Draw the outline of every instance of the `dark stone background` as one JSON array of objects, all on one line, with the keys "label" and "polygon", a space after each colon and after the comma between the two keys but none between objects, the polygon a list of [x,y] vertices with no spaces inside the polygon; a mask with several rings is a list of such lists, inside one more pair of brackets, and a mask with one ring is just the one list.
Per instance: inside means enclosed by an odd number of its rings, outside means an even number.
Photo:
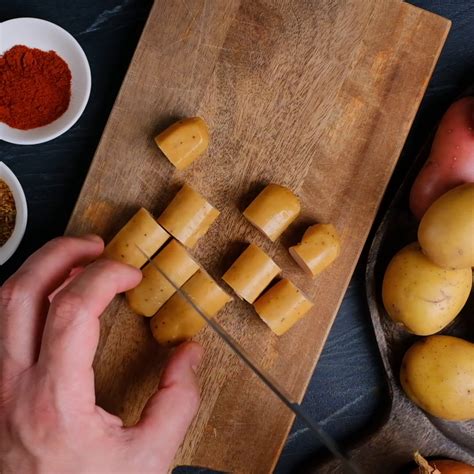
[{"label": "dark stone background", "polygon": [[[0,0],[0,21],[26,16],[42,18],[59,24],[73,34],[84,48],[92,67],[93,87],[90,102],[80,121],[66,134],[52,142],[41,145],[23,147],[0,142],[0,157],[17,175],[25,190],[29,207],[29,220],[26,235],[16,255],[0,269],[0,282],[8,277],[28,255],[52,237],[62,234],[74,205],[105,124],[151,6],[152,0],[82,0],[78,2],[67,2],[56,0]],[[362,256],[306,395],[304,405],[326,430],[341,441],[354,437],[377,417],[386,402],[384,379],[365,300],[364,282],[365,252]],[[395,191],[415,154],[447,106],[463,88],[474,81],[474,2],[467,0],[417,0],[412,3],[451,19],[454,24],[406,144],[404,152],[388,189],[378,219]],[[298,466],[317,452],[320,446],[297,421],[288,439],[276,472],[283,473],[302,470]],[[202,469],[178,469],[182,472],[209,472]]]}]

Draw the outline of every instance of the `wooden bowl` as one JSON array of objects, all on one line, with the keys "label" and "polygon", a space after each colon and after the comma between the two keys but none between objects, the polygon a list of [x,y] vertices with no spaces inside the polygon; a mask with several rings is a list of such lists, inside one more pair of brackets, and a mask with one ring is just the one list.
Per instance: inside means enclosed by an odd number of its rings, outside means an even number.
[{"label": "wooden bowl", "polygon": [[[390,260],[396,252],[407,244],[416,240],[418,223],[409,210],[408,200],[411,186],[416,176],[428,157],[431,146],[431,139],[419,154],[386,213],[376,233],[369,252],[366,274],[366,289],[371,318],[387,378],[390,401],[385,412],[367,438],[362,439],[348,451],[349,456],[366,473],[387,474],[409,472],[412,462],[414,451],[419,450],[424,457],[449,458],[474,464],[474,421],[464,422],[450,422],[432,416],[424,412],[409,400],[403,391],[399,382],[399,373],[402,359],[406,351],[419,337],[408,333],[389,319],[382,302],[381,289],[384,273]],[[440,333],[457,336],[474,342],[474,325],[471,318],[474,313],[474,299],[472,295],[458,317]],[[338,473],[344,471],[335,459],[309,468],[306,472],[325,473]],[[473,95],[474,86],[463,95]]]}]

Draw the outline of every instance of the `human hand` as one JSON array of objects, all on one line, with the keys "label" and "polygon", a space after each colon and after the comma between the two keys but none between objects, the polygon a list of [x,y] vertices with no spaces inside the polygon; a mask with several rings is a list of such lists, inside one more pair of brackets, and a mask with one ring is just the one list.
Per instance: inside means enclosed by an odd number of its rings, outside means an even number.
[{"label": "human hand", "polygon": [[[199,406],[199,391],[195,372],[202,356],[202,349],[197,343],[187,343],[178,348],[170,360],[161,379],[159,390],[149,401],[138,425],[125,428],[119,418],[95,405],[93,361],[99,338],[99,317],[114,296],[137,285],[141,278],[141,272],[131,267],[108,260],[96,260],[103,251],[103,241],[94,235],[81,238],[62,237],[50,242],[30,257],[18,271],[0,289],[0,473],[43,473],[55,474],[78,473],[96,474],[139,473],[166,473]],[[71,268],[85,265],[85,269],[71,280],[67,280]],[[51,304],[47,296],[53,293]]]}]

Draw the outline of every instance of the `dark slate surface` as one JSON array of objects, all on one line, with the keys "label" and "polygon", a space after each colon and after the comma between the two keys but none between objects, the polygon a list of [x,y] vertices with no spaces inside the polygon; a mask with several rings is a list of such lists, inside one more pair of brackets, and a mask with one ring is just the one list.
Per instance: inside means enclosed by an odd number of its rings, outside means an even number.
[{"label": "dark slate surface", "polygon": [[[25,16],[43,18],[57,23],[72,33],[82,45],[91,63],[93,78],[93,87],[91,99],[84,115],[71,131],[50,143],[29,147],[16,146],[0,142],[0,158],[14,171],[25,188],[30,214],[26,236],[15,256],[0,269],[0,282],[9,276],[29,254],[49,239],[62,233],[79,192],[103,129],[152,3],[152,0],[83,0],[79,2],[66,2],[55,0],[0,0],[0,21]],[[365,300],[364,281],[365,251],[346,295],[324,351],[311,382],[304,403],[309,412],[340,442],[355,437],[376,418],[386,404],[384,380]],[[452,30],[409,137],[402,157],[387,192],[382,209],[386,207],[414,155],[446,107],[462,88],[474,81],[474,2],[469,0],[418,0],[411,2],[453,20]],[[320,446],[300,423],[296,422],[288,439],[276,473],[301,472],[301,463],[320,453]],[[182,468],[179,472],[209,472],[202,469]]]}]

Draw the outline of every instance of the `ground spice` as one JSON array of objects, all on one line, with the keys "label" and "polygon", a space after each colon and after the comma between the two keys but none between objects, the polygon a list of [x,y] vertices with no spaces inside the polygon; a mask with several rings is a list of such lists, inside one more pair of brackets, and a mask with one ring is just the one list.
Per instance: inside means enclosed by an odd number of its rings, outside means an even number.
[{"label": "ground spice", "polygon": [[53,51],[46,52],[38,49],[34,49],[21,45],[16,45],[0,57],[0,121],[16,129],[27,130],[49,124],[61,116],[68,108],[71,96],[71,72],[66,62]]},{"label": "ground spice", "polygon": [[0,247],[2,247],[9,239],[14,229],[16,218],[16,208],[14,199],[11,191],[8,185],[4,181],[0,179]]}]

